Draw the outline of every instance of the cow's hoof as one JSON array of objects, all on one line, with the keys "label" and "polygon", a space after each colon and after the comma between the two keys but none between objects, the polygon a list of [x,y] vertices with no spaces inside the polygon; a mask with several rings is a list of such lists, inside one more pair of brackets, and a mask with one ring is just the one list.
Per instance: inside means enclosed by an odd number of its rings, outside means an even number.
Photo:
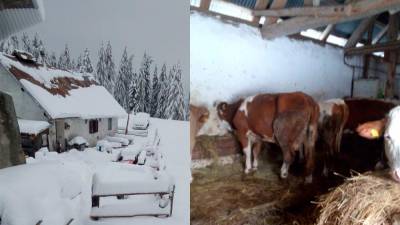
[{"label": "cow's hoof", "polygon": [[313,180],[313,179],[312,175],[309,175],[305,177],[305,183],[307,184],[311,184]]},{"label": "cow's hoof", "polygon": [[286,172],[281,172],[280,176],[282,179],[286,179],[288,177],[288,173]]},{"label": "cow's hoof", "polygon": [[251,170],[252,169],[247,169],[247,167],[244,171],[245,174],[249,174]]},{"label": "cow's hoof", "polygon": [[252,167],[252,169],[251,170],[255,172],[256,171],[259,169],[256,167]]}]

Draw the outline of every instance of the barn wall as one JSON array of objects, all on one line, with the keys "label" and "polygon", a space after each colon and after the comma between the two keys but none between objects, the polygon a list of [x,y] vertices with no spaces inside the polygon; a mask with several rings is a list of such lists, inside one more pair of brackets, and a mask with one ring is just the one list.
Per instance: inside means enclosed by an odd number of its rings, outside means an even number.
[{"label": "barn wall", "polygon": [[48,121],[48,120],[44,115],[45,112],[23,88],[22,90],[22,85],[16,80],[14,76],[9,73],[4,67],[0,65],[0,90],[12,96],[16,113],[18,118],[33,120],[37,120]]},{"label": "barn wall", "polygon": [[[240,96],[245,96],[262,92],[304,91],[319,100],[338,97],[349,96],[350,94],[353,69],[343,63],[343,49],[327,45],[323,46],[309,41],[304,41],[285,38],[281,38],[269,41],[263,40],[258,29],[242,24],[235,24],[224,22],[218,19],[193,12],[190,18],[190,26],[191,100],[192,104],[210,104],[216,100],[232,100]],[[360,58],[348,59],[353,64],[363,66]],[[361,70],[355,69],[355,77],[359,76]]]},{"label": "barn wall", "polygon": [[76,118],[77,119],[65,119],[65,122],[69,124],[70,125],[69,129],[65,129],[65,137],[68,141],[77,136],[80,136],[84,138],[88,141],[90,146],[95,146],[98,140],[102,140],[105,136],[115,134],[117,130],[117,118],[112,118],[112,129],[108,131],[108,118],[102,118],[99,122],[98,132],[93,134],[89,134],[89,120],[80,119]]}]

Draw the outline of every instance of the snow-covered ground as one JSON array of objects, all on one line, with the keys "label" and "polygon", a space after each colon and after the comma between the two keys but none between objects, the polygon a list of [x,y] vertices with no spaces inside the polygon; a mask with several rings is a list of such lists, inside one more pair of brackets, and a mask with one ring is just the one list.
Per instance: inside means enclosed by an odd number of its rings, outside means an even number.
[{"label": "snow-covered ground", "polygon": [[165,155],[167,170],[174,178],[176,187],[175,194],[173,215],[169,218],[143,217],[121,218],[116,218],[102,219],[98,221],[90,221],[87,225],[154,225],[158,224],[167,225],[186,225],[190,224],[190,165],[189,142],[189,123],[182,121],[176,121],[156,119],[151,119],[151,123],[155,126],[158,127],[161,139],[160,147]]},{"label": "snow-covered ground", "polygon": [[[91,195],[93,174],[103,170],[108,166],[112,165],[113,155],[105,152],[98,152],[93,148],[89,148],[82,152],[74,150],[61,154],[53,152],[39,151],[37,159],[28,158],[28,165],[17,166],[0,170],[0,213],[2,225],[27,225],[34,224],[43,219],[42,224],[61,225],[67,224],[71,218],[76,218],[70,225],[87,225],[106,224],[121,225],[138,224],[142,225],[151,224],[189,225],[190,206],[189,199],[190,160],[189,151],[189,122],[155,119],[151,119],[151,124],[158,128],[161,139],[159,148],[163,152],[167,167],[166,171],[171,175],[176,184],[173,213],[171,218],[141,217],[135,217],[119,219],[115,218],[103,219],[93,221],[89,219],[91,207]],[[113,203],[117,198],[106,199],[106,203]]]}]

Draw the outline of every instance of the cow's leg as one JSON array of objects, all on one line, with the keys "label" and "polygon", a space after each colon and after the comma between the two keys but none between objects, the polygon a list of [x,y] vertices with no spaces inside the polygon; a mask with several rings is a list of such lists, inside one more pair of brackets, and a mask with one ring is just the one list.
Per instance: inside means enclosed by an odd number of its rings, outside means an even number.
[{"label": "cow's leg", "polygon": [[[307,134],[312,136],[307,138],[305,146],[305,158],[306,162],[305,167],[305,172],[306,176],[305,181],[307,183],[312,183],[312,176],[315,164],[314,153],[315,149],[314,148],[315,146],[316,134],[313,134],[314,131],[311,130],[309,134]],[[314,136],[315,136],[315,139],[311,137]],[[314,128],[309,128],[312,129],[313,129]]]},{"label": "cow's leg", "polygon": [[247,134],[247,133],[242,132],[238,132],[238,138],[240,143],[242,147],[245,158],[245,171],[244,171],[246,174],[250,172],[251,168],[251,145],[252,147],[251,141]]},{"label": "cow's leg", "polygon": [[302,162],[304,161],[304,146],[302,145],[300,145],[299,152],[299,161]]},{"label": "cow's leg", "polygon": [[280,176],[282,179],[286,179],[288,177],[288,173],[290,166],[294,160],[293,151],[290,150],[292,149],[286,148],[282,148],[284,160],[283,159],[283,163],[281,167]]},{"label": "cow's leg", "polygon": [[261,141],[257,141],[254,143],[253,150],[253,158],[254,156],[253,161],[252,168],[253,170],[257,170],[258,164],[258,156],[261,150],[262,144],[262,142]]}]

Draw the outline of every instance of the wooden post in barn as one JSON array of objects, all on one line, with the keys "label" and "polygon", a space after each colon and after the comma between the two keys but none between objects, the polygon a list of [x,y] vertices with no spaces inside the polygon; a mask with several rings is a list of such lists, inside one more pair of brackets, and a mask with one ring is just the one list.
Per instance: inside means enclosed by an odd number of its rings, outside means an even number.
[{"label": "wooden post in barn", "polygon": [[[385,91],[385,97],[388,98],[393,98],[394,96],[395,79],[397,62],[397,50],[389,50],[385,52],[385,58],[387,58],[389,62],[388,63],[388,71],[386,84]],[[389,22],[389,26],[387,35],[389,41],[393,41],[397,40],[399,25],[399,13],[395,13],[395,14],[390,15]]]},{"label": "wooden post in barn", "polygon": [[211,0],[201,0],[200,3],[199,9],[203,11],[208,11],[210,7],[211,3]]},{"label": "wooden post in barn", "polygon": [[[287,2],[287,0],[273,0],[273,1],[270,6],[270,9],[280,9],[284,8]],[[267,17],[265,20],[263,28],[264,27],[265,27],[271,24],[272,24],[276,23],[279,18],[280,17]]]},{"label": "wooden post in barn", "polygon": [[[363,58],[364,61],[363,66],[363,78],[366,79],[368,78],[368,73],[370,62],[370,54],[365,54]],[[367,45],[371,45],[372,41],[373,32],[373,28],[374,28],[373,24],[372,24],[368,31]]]},{"label": "wooden post in barn", "polygon": [[[257,0],[255,6],[254,10],[262,10],[266,9],[267,6],[269,1],[267,0]],[[259,26],[259,24],[261,17],[259,16],[254,16],[252,22],[257,26]]]}]

